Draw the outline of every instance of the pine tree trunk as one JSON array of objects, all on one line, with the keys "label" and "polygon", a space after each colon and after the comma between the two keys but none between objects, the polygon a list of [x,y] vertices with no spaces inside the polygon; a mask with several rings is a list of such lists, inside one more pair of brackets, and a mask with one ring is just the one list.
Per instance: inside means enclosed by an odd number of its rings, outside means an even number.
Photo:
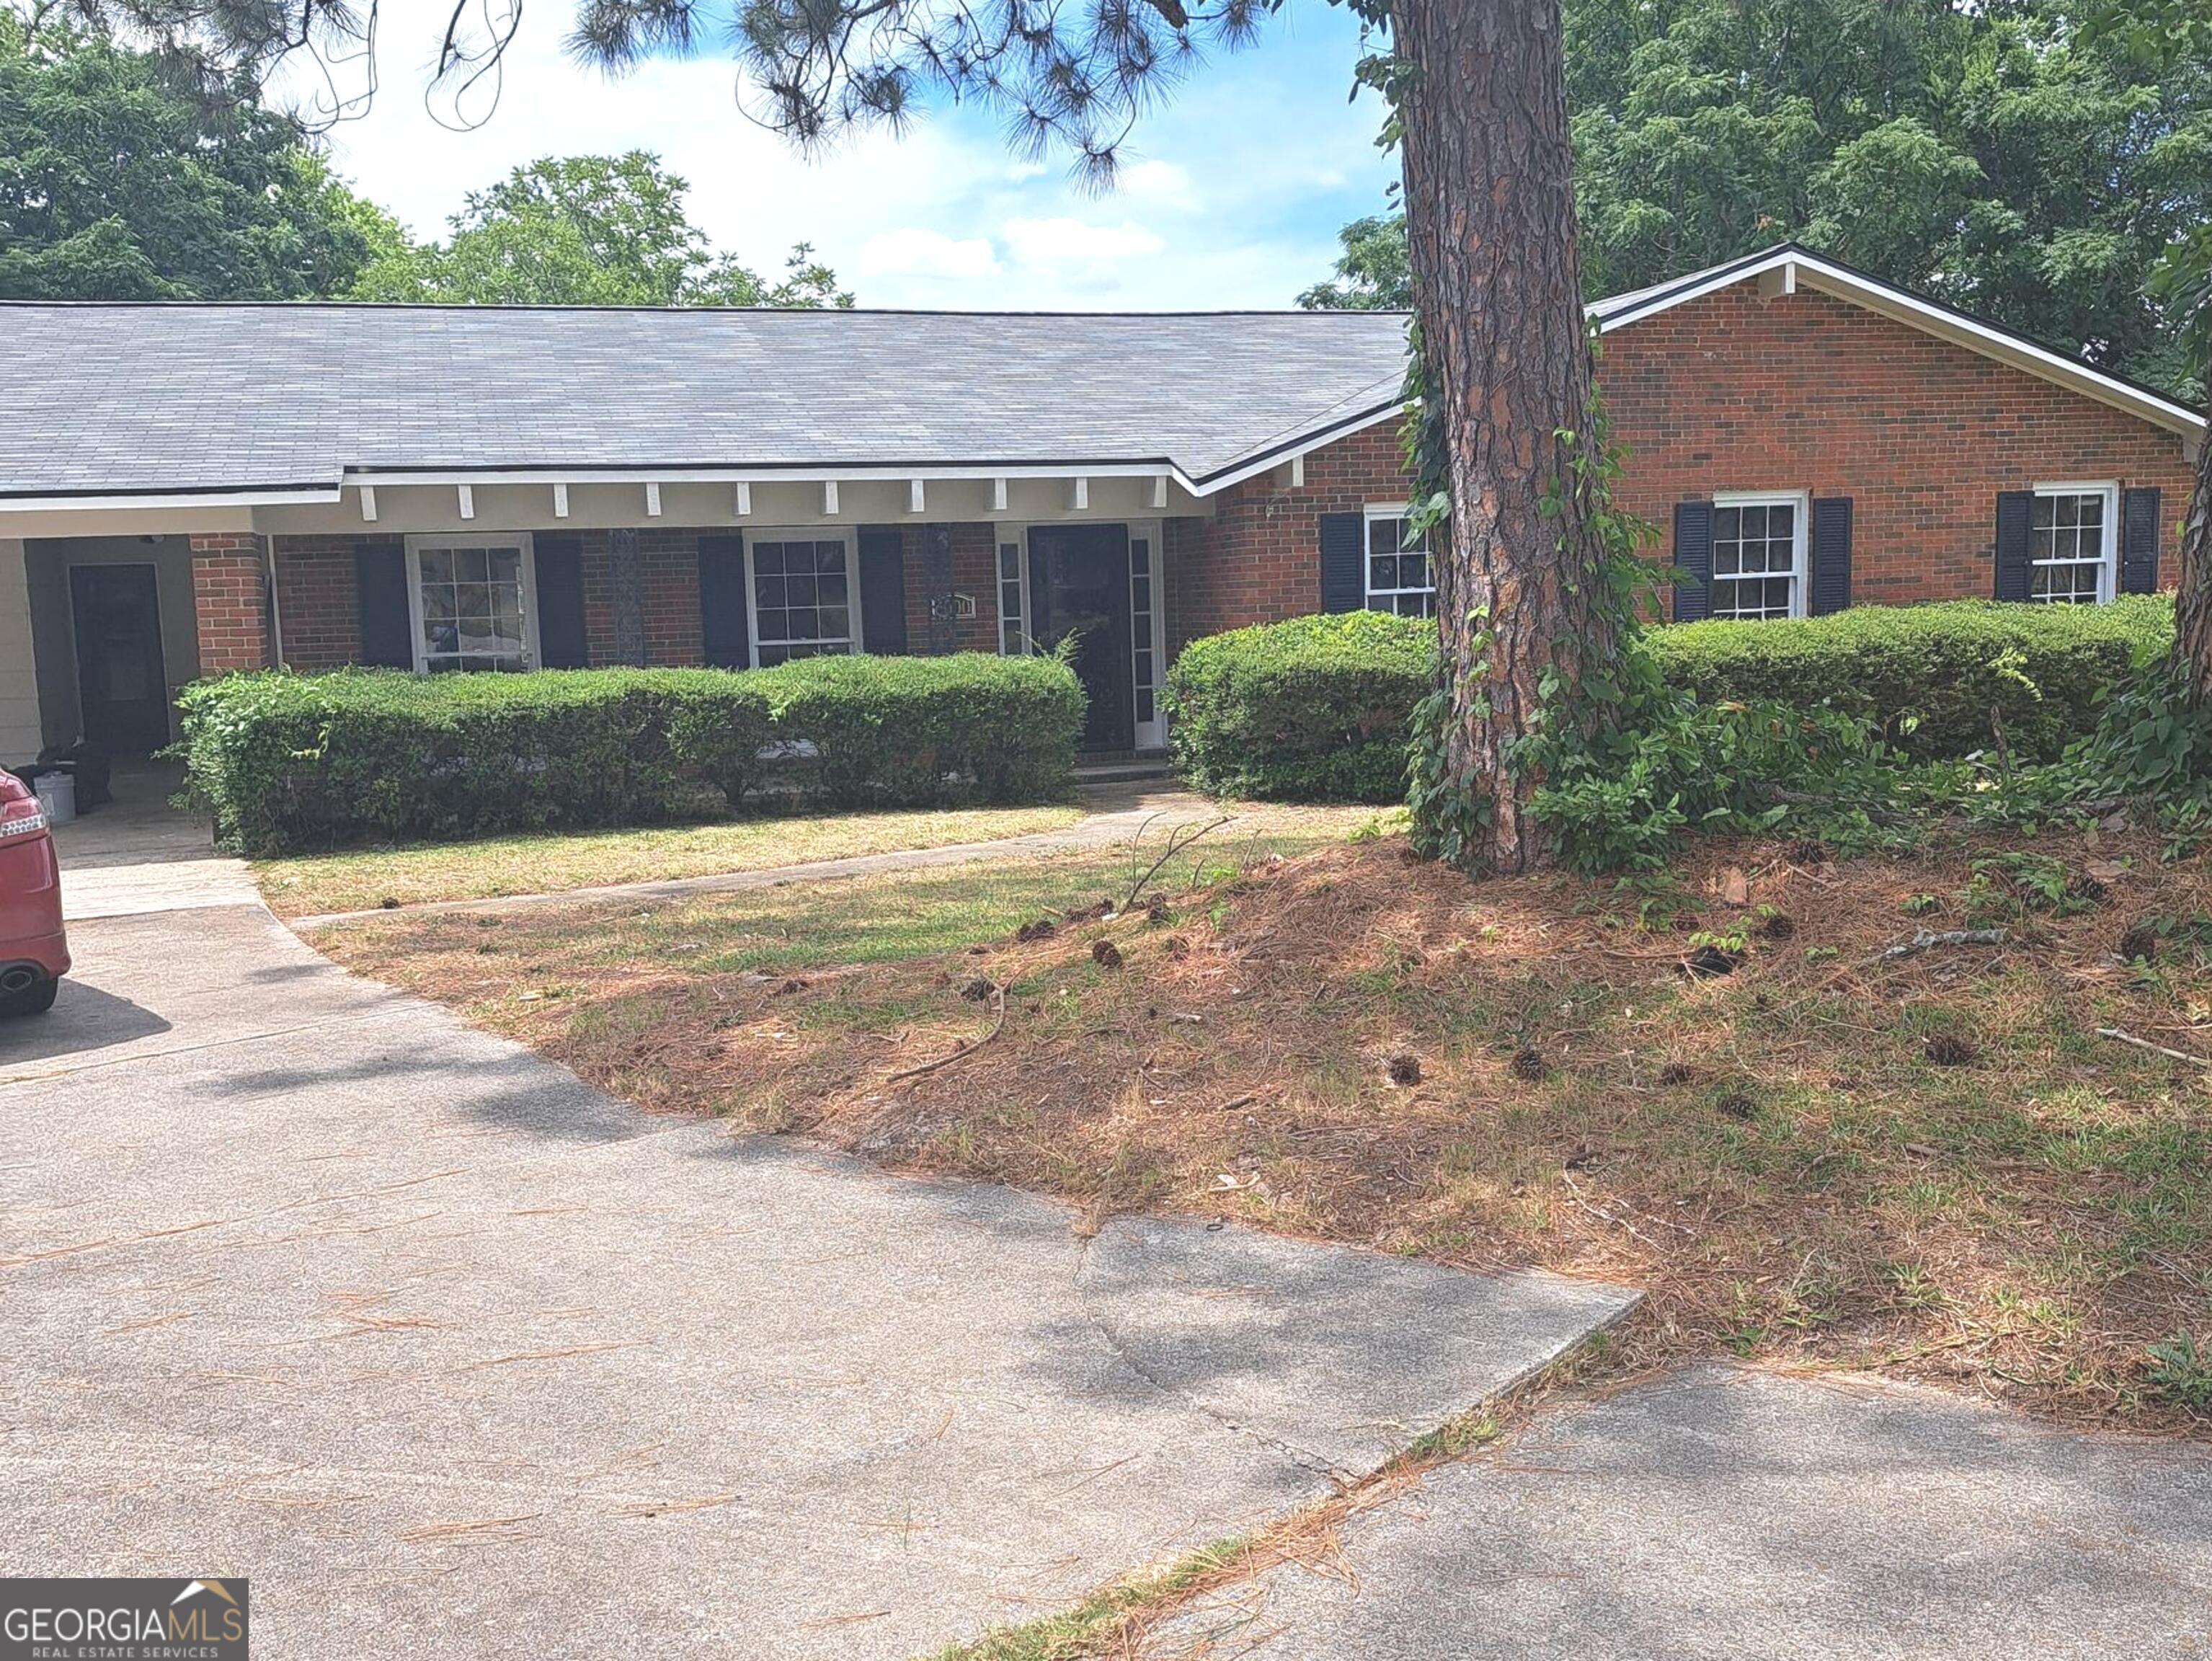
[{"label": "pine tree trunk", "polygon": [[[2176,602],[2175,661],[2198,703],[2212,703],[2212,435],[2200,442],[2194,488],[2182,529]],[[2208,414],[2212,414],[2212,401],[2208,401]]]},{"label": "pine tree trunk", "polygon": [[[1449,778],[1492,804],[1487,866],[1516,872],[1545,862],[1547,848],[1526,812],[1530,782],[1508,765],[1508,745],[1526,729],[1547,670],[1572,682],[1618,650],[1617,630],[1598,607],[1602,550],[1565,469],[1576,449],[1556,435],[1565,430],[1586,450],[1592,442],[1590,357],[1585,332],[1564,88],[1559,0],[1393,0],[1394,50],[1414,71],[1400,104],[1409,246],[1428,391],[1443,417],[1451,514],[1448,555],[1439,562],[1439,618],[1452,697],[1444,751]],[[1559,518],[1540,512],[1547,492],[1565,502]]]}]

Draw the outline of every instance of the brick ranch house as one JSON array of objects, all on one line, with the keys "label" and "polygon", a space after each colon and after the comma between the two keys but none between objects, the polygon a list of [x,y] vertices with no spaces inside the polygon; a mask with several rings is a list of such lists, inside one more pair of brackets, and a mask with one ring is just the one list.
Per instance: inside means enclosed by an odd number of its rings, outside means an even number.
[{"label": "brick ranch house", "polygon": [[[419,671],[632,663],[756,665],[817,652],[1024,651],[1076,632],[1093,751],[1146,751],[1164,741],[1158,687],[1172,654],[1199,635],[1319,610],[1433,608],[1430,563],[1406,541],[1398,441],[1403,319],[1372,313],[1074,315],[17,303],[0,314],[0,762],[82,734],[122,754],[165,742],[178,684],[228,669],[380,665]],[[2087,603],[2158,587],[2205,422],[2169,399],[1790,245],[1591,307],[1604,337],[1600,376],[1629,460],[1623,504],[1672,529],[1678,616],[1776,617],[1963,595]]]}]

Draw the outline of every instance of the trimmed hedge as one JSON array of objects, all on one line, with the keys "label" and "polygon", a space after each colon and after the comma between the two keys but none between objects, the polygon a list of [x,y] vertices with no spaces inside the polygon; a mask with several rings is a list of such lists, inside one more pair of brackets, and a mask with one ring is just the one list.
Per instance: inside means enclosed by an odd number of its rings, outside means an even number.
[{"label": "trimmed hedge", "polygon": [[349,670],[310,678],[283,672],[233,675],[190,686],[180,696],[188,788],[212,810],[224,840],[254,854],[369,840],[451,839],[497,832],[622,825],[736,808],[770,779],[834,804],[921,805],[975,796],[992,803],[1051,799],[1068,789],[1085,700],[1073,672],[1058,660],[964,654],[939,659],[840,657],[800,660],[764,671],[618,669],[422,677],[392,671]]},{"label": "trimmed hedge", "polygon": [[1412,708],[1430,685],[1436,631],[1432,624],[1358,611],[1248,627],[1194,641],[1171,666],[1164,691],[1171,750],[1182,776],[1199,788],[1217,795],[1305,800],[1396,801],[1405,795],[1407,729]]},{"label": "trimmed hedge", "polygon": [[1808,710],[1824,706],[1875,724],[1888,741],[1917,759],[1953,758],[1995,746],[1994,710],[2014,755],[2026,760],[2055,760],[2067,744],[2094,731],[2106,691],[2126,680],[2133,661],[2168,649],[2173,630],[2172,602],[2163,596],[2142,596],[2100,605],[2044,605],[1969,599],[1901,607],[1863,606],[1824,618],[1751,623],[1701,622],[1653,630],[1648,636],[1669,682],[1705,700],[1776,701]]},{"label": "trimmed hedge", "polygon": [[[2106,691],[2125,681],[2133,663],[2165,653],[2173,635],[2171,599],[2147,595],[2097,606],[2035,605],[1966,599],[1904,607],[1861,606],[1821,618],[1755,622],[1721,620],[1651,628],[1644,636],[1668,683],[1705,702],[1778,703],[1809,711],[1826,708],[1871,723],[1897,748],[1917,759],[1953,758],[1994,746],[1993,710],[2016,757],[2047,761],[2094,728]],[[1212,794],[1291,800],[1401,800],[1405,788],[1405,737],[1413,707],[1430,687],[1435,624],[1358,611],[1246,628],[1193,642],[1170,671],[1167,690],[1174,754],[1186,780]]]}]

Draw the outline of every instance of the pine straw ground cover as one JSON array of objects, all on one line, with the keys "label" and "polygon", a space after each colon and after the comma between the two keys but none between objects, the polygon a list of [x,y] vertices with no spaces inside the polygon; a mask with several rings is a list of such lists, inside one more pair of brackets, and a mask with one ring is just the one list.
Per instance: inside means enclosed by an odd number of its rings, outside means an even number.
[{"label": "pine straw ground cover", "polygon": [[[1475,883],[1411,859],[1395,837],[1336,843],[1288,860],[1247,849],[1242,874],[1171,866],[1164,905],[1099,915],[1127,890],[1129,860],[1089,855],[623,910],[369,921],[317,940],[351,966],[446,1000],[640,1104],[817,1136],[902,1167],[983,1177],[1071,1196],[1090,1220],[1133,1208],[1201,1213],[1478,1268],[1533,1263],[1644,1287],[1648,1302],[1613,1347],[1622,1370],[1720,1351],[1790,1365],[1869,1367],[1965,1384],[2063,1421],[2212,1432],[2212,1074],[2097,1032],[2107,1026],[2186,1054],[2212,1054],[2212,866],[2160,862],[2154,840],[2128,836],[1927,849],[1915,856],[1830,863],[1817,848],[1703,844],[1666,893],[1556,875]],[[2004,940],[1884,955],[1922,930],[2004,929]]]}]

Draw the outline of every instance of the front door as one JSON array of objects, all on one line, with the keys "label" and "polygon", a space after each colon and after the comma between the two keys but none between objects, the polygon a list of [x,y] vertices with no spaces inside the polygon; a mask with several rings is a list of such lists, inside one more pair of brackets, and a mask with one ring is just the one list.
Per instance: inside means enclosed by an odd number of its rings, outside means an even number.
[{"label": "front door", "polygon": [[169,741],[169,704],[161,644],[155,568],[152,564],[80,565],[71,567],[70,578],[83,738],[116,754],[143,754],[162,747]]},{"label": "front door", "polygon": [[1073,637],[1069,657],[1090,700],[1082,745],[1091,751],[1128,750],[1134,746],[1129,533],[1123,525],[1033,526],[1029,532],[1034,636],[1043,651]]}]

